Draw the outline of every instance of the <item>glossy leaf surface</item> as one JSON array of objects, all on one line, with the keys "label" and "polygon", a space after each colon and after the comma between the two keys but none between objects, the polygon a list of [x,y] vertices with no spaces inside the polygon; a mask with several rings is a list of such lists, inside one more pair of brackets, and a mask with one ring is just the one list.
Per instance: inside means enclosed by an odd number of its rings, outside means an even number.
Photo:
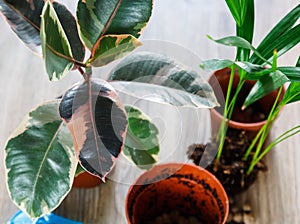
[{"label": "glossy leaf surface", "polygon": [[[44,5],[44,1],[42,0],[27,1],[23,0],[0,0],[0,11],[5,17],[7,21],[12,29],[17,35],[30,49],[39,54],[42,54],[41,45],[40,32],[41,16]],[[78,31],[75,19],[69,10],[62,4],[53,1],[53,6],[55,9],[57,14],[66,34],[71,45],[74,58],[79,61],[82,61],[84,57],[85,51],[84,47],[79,37]]]},{"label": "glossy leaf surface", "polygon": [[[279,56],[283,54],[300,42],[300,28],[299,24],[295,26],[300,17],[300,4],[299,4],[293,9],[283,18],[275,26],[267,35],[259,45],[257,49],[262,55],[264,57],[269,60],[272,56],[275,48],[277,51]],[[257,64],[258,63],[260,64],[264,62],[260,58],[253,54],[250,59],[250,62]]]},{"label": "glossy leaf surface", "polygon": [[[167,103],[180,106],[205,107],[213,107],[218,105],[215,96],[211,87],[197,72],[186,68],[165,56],[158,54],[146,52],[137,52],[127,57],[114,68],[110,74],[109,80],[114,81],[116,80],[121,81],[129,81],[132,83],[124,82],[112,82],[112,85],[120,91],[135,95],[138,97],[144,94],[139,94],[139,90],[146,94],[148,93],[152,93],[153,98],[146,98],[146,100]],[[139,83],[146,83],[142,85]]]},{"label": "glossy leaf surface", "polygon": [[[88,48],[92,50],[93,46],[105,35],[110,34],[130,34],[136,37],[138,37],[150,18],[152,10],[152,0],[109,0],[111,1],[103,0],[79,0],[77,8],[77,17],[81,32],[81,36],[85,43]],[[94,56],[94,49],[92,53]]]},{"label": "glossy leaf surface", "polygon": [[40,45],[41,45],[39,28],[40,26],[40,17],[44,4],[44,0],[31,1],[9,0],[0,0],[0,11],[5,17],[7,21],[12,29],[23,42],[32,50],[37,53],[41,53]]},{"label": "glossy leaf surface", "polygon": [[218,70],[229,67],[234,64],[238,67],[249,73],[247,77],[249,79],[251,79],[252,73],[256,73],[261,72],[266,69],[263,66],[252,64],[248,62],[243,62],[237,61],[235,62],[227,59],[221,60],[223,59],[213,59],[209,60],[203,61],[201,65],[199,66],[205,70],[212,71]]},{"label": "glossy leaf surface", "polygon": [[273,72],[272,72],[268,75],[263,77],[257,81],[251,90],[245,101],[244,106],[246,107],[258,100],[267,94],[277,89],[283,85],[285,83],[289,81],[289,80],[281,71],[277,70]]},{"label": "glossy leaf surface", "polygon": [[107,83],[101,80],[89,80],[77,84],[67,91],[63,97],[59,108],[61,117],[63,118],[72,134],[75,150],[81,164],[87,171],[98,176],[104,181],[106,176],[112,169],[117,158],[122,150],[125,139],[125,134],[127,127],[127,119],[125,111],[112,87]]},{"label": "glossy leaf surface", "polygon": [[[268,64],[270,64],[270,62],[265,59],[260,53],[257,49],[256,49],[245,39],[241,37],[235,36],[230,36],[215,40],[212,37],[208,36],[208,38],[216,42],[217,43],[222,44],[228,46],[233,46],[246,49],[253,51],[254,54],[263,61]],[[273,50],[272,53],[273,55]]]},{"label": "glossy leaf surface", "polygon": [[77,160],[72,145],[72,139],[69,131],[59,116],[58,109],[59,101],[54,101],[43,105],[32,111],[28,115],[21,126],[17,128],[8,142],[5,148],[6,155],[5,156],[6,175],[10,197],[17,206],[33,218],[39,217],[52,211],[60,204],[71,188],[77,164]]},{"label": "glossy leaf surface", "polygon": [[70,44],[66,35],[53,6],[49,1],[47,1],[43,10],[41,24],[41,36],[43,56],[45,63],[47,72],[50,80],[59,80],[68,72],[73,69],[73,63],[69,60],[73,58]]},{"label": "glossy leaf surface", "polygon": [[117,59],[121,58],[127,54],[132,51],[137,47],[142,45],[142,43],[137,40],[134,36],[130,35],[106,35],[101,38],[99,43],[96,47],[94,57],[89,60],[89,64],[93,66],[98,67],[103,66]]},{"label": "glossy leaf surface", "polygon": [[282,104],[287,104],[299,101],[300,99],[300,82],[291,82],[282,100]]},{"label": "glossy leaf surface", "polygon": [[[231,0],[226,0],[227,5],[230,10],[231,14],[235,20],[236,24],[236,30],[237,36],[244,38],[246,40],[250,43],[252,42],[254,27],[254,0],[245,0],[241,1]],[[248,61],[249,56],[250,54],[250,50],[248,49],[242,48],[238,48],[237,50],[237,54],[236,59],[239,61]]]},{"label": "glossy leaf surface", "polygon": [[134,107],[126,106],[126,111],[128,118],[128,130],[126,134],[125,145],[123,153],[138,166],[143,169],[148,169],[152,167],[156,162],[156,157],[159,152],[159,141],[158,134],[159,134],[158,130],[148,117],[141,111]]},{"label": "glossy leaf surface", "polygon": [[279,70],[287,76],[291,81],[300,82],[300,67],[284,66],[280,67],[278,67],[278,71]]}]

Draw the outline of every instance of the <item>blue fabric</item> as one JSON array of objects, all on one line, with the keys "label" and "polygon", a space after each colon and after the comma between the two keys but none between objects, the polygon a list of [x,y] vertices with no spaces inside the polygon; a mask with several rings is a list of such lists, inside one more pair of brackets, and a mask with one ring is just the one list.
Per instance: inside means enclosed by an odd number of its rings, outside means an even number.
[{"label": "blue fabric", "polygon": [[31,223],[40,224],[84,224],[81,222],[79,222],[64,218],[60,216],[50,213],[38,219],[34,222],[24,213],[22,211],[18,211],[7,223],[8,224],[33,224]]}]

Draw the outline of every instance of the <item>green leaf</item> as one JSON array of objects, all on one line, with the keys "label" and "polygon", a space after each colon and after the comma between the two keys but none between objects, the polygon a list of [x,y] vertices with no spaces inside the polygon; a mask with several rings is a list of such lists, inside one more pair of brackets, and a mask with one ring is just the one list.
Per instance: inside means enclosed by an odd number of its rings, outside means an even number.
[{"label": "green leaf", "polygon": [[299,55],[296,65],[296,67],[300,67],[300,57]]},{"label": "green leaf", "polygon": [[209,60],[203,61],[200,67],[208,71],[214,71],[229,67],[234,64],[238,67],[242,69],[247,72],[246,77],[248,79],[253,79],[252,75],[253,73],[256,74],[266,69],[263,66],[252,64],[248,62],[241,62],[239,61],[235,62],[227,59],[221,60],[223,59],[213,59]]},{"label": "green leaf", "polygon": [[[254,52],[259,58],[265,62],[265,63],[270,64],[270,62],[265,59],[248,41],[243,38],[236,36],[230,36],[215,40],[212,37],[208,36],[208,38],[216,42],[217,43],[222,44],[228,46],[233,46],[241,48],[248,49]],[[273,54],[273,51],[272,52]]]},{"label": "green leaf", "polygon": [[285,83],[289,81],[289,80],[281,71],[277,70],[273,72],[272,72],[267,76],[263,76],[262,78],[257,81],[251,90],[244,103],[243,108],[247,107],[261,98],[267,94],[277,89],[283,85]]},{"label": "green leaf", "polygon": [[230,60],[226,59],[209,59],[211,60],[206,60],[201,63],[200,67],[205,70],[208,71],[214,71],[229,67],[234,64],[234,62]]},{"label": "green leaf", "polygon": [[[242,6],[241,9],[241,15],[242,23],[241,25],[237,25],[236,29],[237,35],[238,36],[245,39],[246,40],[250,43],[252,43],[254,28],[254,0],[242,0],[244,1],[240,1]],[[250,56],[250,50],[248,49],[242,48],[238,48],[237,51],[237,56],[236,56],[238,61],[248,61]]]},{"label": "green leaf", "polygon": [[46,69],[50,80],[52,81],[61,79],[63,76],[73,68],[73,63],[69,60],[73,57],[72,54],[71,47],[67,37],[54,9],[52,3],[49,1],[47,1],[44,7],[42,15],[41,26],[41,36],[43,56],[46,65]]},{"label": "green leaf", "polygon": [[111,1],[103,0],[79,0],[77,8],[77,16],[82,38],[88,48],[92,50],[93,56],[95,49],[93,49],[94,45],[98,46],[97,42],[105,35],[110,34],[130,34],[137,38],[147,23],[151,15],[153,0],[109,0]]},{"label": "green leaf", "polygon": [[156,157],[159,152],[159,141],[158,134],[159,134],[158,130],[148,117],[144,113],[138,109],[130,106],[125,107],[128,118],[128,130],[126,134],[125,145],[123,153],[139,167],[143,169],[148,169],[152,167],[156,162]]},{"label": "green leaf", "polygon": [[[241,11],[242,11],[241,8],[240,1],[232,0],[226,0],[226,3],[237,25],[240,26],[243,24],[245,16],[245,13],[242,14]],[[243,15],[243,19],[242,17]]]},{"label": "green leaf", "polygon": [[[277,39],[265,48],[260,49],[260,52],[263,58],[264,57],[266,60],[271,61],[272,59],[274,49],[275,51],[276,49],[278,53],[278,57],[279,57],[287,52],[295,46],[300,42],[300,24],[283,34]],[[251,62],[258,63],[263,63],[262,60],[251,57]]]},{"label": "green leaf", "polygon": [[[147,100],[181,106],[204,107],[214,107],[218,104],[211,86],[196,72],[186,68],[173,60],[162,55],[148,52],[138,52],[128,56],[117,65],[111,72],[108,80],[113,81],[128,81],[126,82],[112,82],[111,84],[119,91],[142,98],[143,93],[147,95],[152,92],[151,98],[146,96],[145,100]],[[141,83],[146,83],[142,85]]]},{"label": "green leaf", "polygon": [[59,109],[60,115],[66,123],[72,134],[76,154],[85,170],[100,177],[104,182],[106,176],[112,169],[122,149],[125,138],[125,134],[127,127],[127,119],[124,107],[120,102],[113,88],[105,81],[97,79],[89,79],[76,84],[65,93],[60,104]]},{"label": "green leaf", "polygon": [[98,67],[103,66],[117,59],[121,58],[127,54],[132,51],[137,47],[142,45],[142,43],[137,40],[134,36],[130,35],[107,35],[102,37],[95,51],[93,58],[92,58],[87,62],[93,66]]},{"label": "green leaf", "polygon": [[284,66],[286,67],[282,66],[284,67],[278,67],[278,71],[279,70],[287,76],[290,80],[291,81],[300,82],[300,67]]},{"label": "green leaf", "polygon": [[[275,48],[278,52],[278,56],[283,54],[294,46],[299,42],[300,35],[299,34],[299,25],[295,27],[294,26],[300,17],[300,5],[298,5],[293,9],[277,24],[275,26],[267,35],[259,45],[257,49],[262,55],[264,57],[268,60],[272,57]],[[252,55],[249,61],[258,65],[264,62],[257,55]]]},{"label": "green leaf", "polygon": [[40,106],[36,109],[30,112],[24,121],[13,134],[5,148],[5,160],[7,184],[11,199],[17,206],[31,217],[36,218],[46,214],[54,210],[62,201],[71,189],[72,184],[76,168],[77,162],[72,146],[72,138],[67,128],[63,123],[58,113],[59,101],[53,101]]},{"label": "green leaf", "polygon": [[[44,0],[25,1],[15,0],[0,0],[0,11],[5,17],[11,28],[24,43],[28,47],[35,52],[39,54],[42,54],[41,45],[40,32],[41,16],[44,5]],[[72,47],[72,52],[75,59],[79,61],[83,60],[85,52],[85,49],[79,37],[77,26],[74,16],[71,13],[65,6],[57,2],[53,2],[53,6],[57,14]]]},{"label": "green leaf", "polygon": [[80,163],[78,163],[77,166],[75,176],[76,177],[80,174],[86,172],[84,168],[82,167]]},{"label": "green leaf", "polygon": [[116,89],[119,95],[124,94],[135,97],[144,101],[155,102],[155,103],[166,104],[180,107],[195,108],[211,108],[217,105],[217,101],[209,99],[209,95],[207,98],[203,97],[198,97],[197,95],[191,94],[185,91],[168,87],[140,82],[122,81],[114,81],[109,83]]},{"label": "green leaf", "polygon": [[17,35],[26,45],[28,47],[35,52],[41,53],[40,45],[41,45],[39,28],[40,22],[40,17],[44,3],[43,0],[37,1],[31,1],[9,0],[0,0],[0,11],[5,17],[7,21],[12,29]]},{"label": "green leaf", "polygon": [[292,103],[300,100],[300,82],[291,82],[282,100],[281,104],[285,105],[286,104]]}]

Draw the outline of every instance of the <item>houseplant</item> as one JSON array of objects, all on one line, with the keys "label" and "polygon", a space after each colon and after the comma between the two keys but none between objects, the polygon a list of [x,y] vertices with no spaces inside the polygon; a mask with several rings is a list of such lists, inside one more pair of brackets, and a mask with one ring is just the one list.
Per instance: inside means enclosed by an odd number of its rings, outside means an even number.
[{"label": "houseplant", "polygon": [[[264,157],[274,146],[299,132],[299,125],[287,131],[266,145],[266,140],[272,126],[280,111],[286,104],[297,101],[299,97],[299,77],[300,73],[299,64],[299,58],[296,66],[277,66],[277,59],[299,43],[300,26],[298,21],[300,16],[300,4],[293,9],[273,28],[256,48],[251,45],[252,40],[254,23],[254,1],[226,1],[231,13],[235,20],[237,29],[236,36],[227,37],[214,41],[224,45],[237,47],[236,60],[222,60],[216,59],[205,61],[201,66],[206,69],[215,70],[223,69],[230,74],[221,75],[225,80],[224,76],[228,76],[227,85],[224,92],[225,98],[223,115],[219,115],[222,119],[221,126],[215,129],[219,130],[216,137],[212,142],[205,145],[195,145],[191,146],[189,156],[194,160],[196,164],[204,165],[217,176],[225,188],[228,194],[232,196],[245,190],[255,181],[257,172],[266,166],[261,162]],[[248,124],[248,127],[238,128],[243,130],[234,130],[236,122],[232,122],[235,105],[241,108],[237,108],[239,115],[245,116],[245,109],[267,94],[276,90],[274,100],[265,117],[265,121],[256,123],[260,126],[253,134],[249,128],[253,124]],[[238,102],[239,95],[245,87],[249,89],[244,98]],[[255,81],[250,89],[246,83],[250,81]],[[289,83],[289,86],[285,92],[284,84]],[[237,80],[235,76],[238,72],[239,76]],[[214,161],[214,154],[218,155]]]},{"label": "houseplant", "polygon": [[[76,84],[64,94],[62,100],[55,100],[41,105],[29,113],[22,124],[7,142],[5,159],[7,183],[10,195],[15,204],[32,218],[37,218],[53,210],[59,205],[70,190],[79,160],[84,169],[98,176],[103,180],[111,170],[126,141],[129,137],[128,124],[131,113],[138,114],[137,121],[148,121],[140,118],[137,110],[125,110],[112,86],[126,85],[126,83],[114,82],[110,83],[92,78],[92,67],[103,66],[131,51],[141,44],[137,39],[150,17],[152,6],[152,0],[137,1],[140,4],[134,4],[130,1],[78,1],[76,20],[63,4],[56,2],[39,0],[32,1],[0,0],[0,10],[11,26],[13,30],[26,45],[37,53],[42,53],[50,81],[62,79],[71,70],[78,70],[85,80]],[[186,92],[174,87],[169,85],[168,88],[138,83],[135,88],[127,90],[136,94],[139,86],[157,92],[161,97],[162,102],[178,106],[211,107],[216,104],[211,89],[201,78],[180,69],[188,79],[186,80],[172,79],[172,82],[178,81],[178,85],[188,87],[192,81],[197,91],[190,90]],[[145,165],[140,163],[138,152],[128,149],[131,158],[138,165]],[[170,98],[165,98],[162,94],[180,96],[180,101]],[[91,52],[90,57],[84,62],[86,46]],[[178,68],[176,64],[165,59],[169,65]],[[157,149],[147,154],[149,158],[158,151]],[[201,90],[202,94],[194,95],[187,92],[196,93]],[[167,83],[155,83],[162,86]],[[165,76],[164,82],[170,78]],[[173,74],[178,77],[178,72]]]}]

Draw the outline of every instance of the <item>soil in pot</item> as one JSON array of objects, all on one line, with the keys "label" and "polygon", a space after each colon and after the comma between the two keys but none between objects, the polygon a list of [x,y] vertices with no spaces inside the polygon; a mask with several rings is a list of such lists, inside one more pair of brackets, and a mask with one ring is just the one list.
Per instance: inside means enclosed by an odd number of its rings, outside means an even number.
[{"label": "soil in pot", "polygon": [[[250,155],[248,160],[244,160],[243,156],[250,145],[252,140],[247,131],[228,128],[228,130],[222,154],[219,162],[217,165],[215,160],[216,152],[218,149],[218,144],[214,137],[211,142],[206,144],[195,144],[190,146],[188,150],[188,158],[192,160],[196,165],[200,164],[217,177],[223,186],[230,199],[229,214],[226,224],[241,224],[252,223],[254,219],[253,215],[251,213],[251,208],[248,204],[240,208],[237,204],[236,195],[245,191],[254,183],[257,178],[257,174],[261,171],[266,171],[267,168],[263,161],[257,164],[249,176],[246,174],[250,164],[253,154]],[[202,161],[210,161],[210,163],[204,162]]]},{"label": "soil in pot", "polygon": [[224,224],[228,214],[228,200],[225,192],[222,186],[212,174],[201,168],[191,164],[187,164],[167,163],[169,164],[158,165],[141,175],[135,183],[129,190],[126,201],[126,216],[129,224],[166,223],[170,223],[174,224],[187,223]]},{"label": "soil in pot", "polygon": [[251,145],[251,140],[247,132],[243,130],[238,130],[230,128],[229,127],[225,141],[224,147],[222,153],[219,163],[217,165],[215,158],[216,154],[210,152],[215,152],[218,148],[218,144],[214,137],[211,142],[206,144],[195,144],[190,146],[188,150],[188,158],[192,160],[198,166],[202,157],[204,161],[211,161],[205,168],[216,176],[222,184],[225,190],[229,196],[233,196],[246,190],[256,181],[257,175],[259,171],[266,170],[266,167],[262,160],[254,169],[248,176],[246,173],[250,165],[253,153],[249,157],[246,161],[243,157],[247,149]]}]

